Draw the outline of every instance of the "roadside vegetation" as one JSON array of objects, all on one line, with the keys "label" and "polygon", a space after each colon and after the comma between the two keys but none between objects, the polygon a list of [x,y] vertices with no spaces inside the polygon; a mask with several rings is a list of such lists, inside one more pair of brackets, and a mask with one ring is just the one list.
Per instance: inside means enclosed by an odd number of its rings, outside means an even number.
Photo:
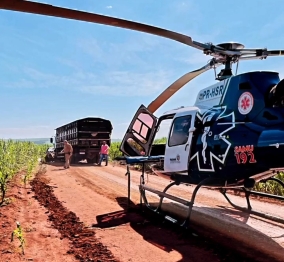
[{"label": "roadside vegetation", "polygon": [[[257,183],[253,189],[257,191],[266,193],[270,193],[281,196],[284,196],[284,187],[282,187],[282,185],[275,181],[271,181],[271,180],[264,183],[260,183],[262,182]],[[284,184],[284,173],[282,172],[278,174],[273,178],[276,178],[283,182]]]},{"label": "roadside vegetation", "polygon": [[39,159],[44,157],[45,152],[47,148],[47,145],[37,145],[31,142],[26,142],[7,140],[9,141],[0,140],[0,206],[4,203],[6,199],[5,199],[7,188],[8,183],[12,180],[14,176],[20,172],[22,173],[22,181],[25,185],[28,180],[29,180],[39,163]]},{"label": "roadside vegetation", "polygon": [[109,155],[110,159],[113,160],[117,157],[118,157],[123,155],[121,151],[119,149],[121,142],[112,142],[110,146]]}]

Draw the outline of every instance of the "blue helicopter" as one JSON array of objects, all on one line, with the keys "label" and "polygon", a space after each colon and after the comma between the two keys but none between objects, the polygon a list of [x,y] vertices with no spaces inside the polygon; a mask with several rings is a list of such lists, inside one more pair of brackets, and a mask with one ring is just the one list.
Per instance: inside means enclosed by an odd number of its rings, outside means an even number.
[{"label": "blue helicopter", "polygon": [[[265,182],[269,180],[274,180],[284,187],[284,182],[274,177],[277,173],[284,170],[284,162],[282,158],[284,151],[284,80],[280,80],[278,72],[258,71],[233,75],[231,66],[243,60],[262,59],[272,56],[279,56],[284,55],[284,50],[270,50],[258,48],[247,49],[240,43],[224,43],[216,45],[209,43],[202,43],[195,41],[189,36],[157,27],[126,20],[35,2],[19,0],[0,0],[0,9],[17,11],[83,21],[134,30],[167,38],[197,49],[212,57],[206,65],[182,76],[167,88],[151,103],[147,106],[141,105],[129,126],[120,147],[125,156],[119,159],[125,160],[127,164],[128,184],[128,197],[130,197],[130,177],[129,164],[141,164],[143,168],[139,190],[146,206],[159,213],[164,197],[188,206],[188,214],[183,225],[188,222],[197,192],[203,186],[217,188],[235,208],[279,222],[284,223],[284,219],[253,210],[248,197],[253,194],[273,198],[283,201],[284,197],[252,191],[256,182]],[[194,78],[210,69],[214,69],[217,83],[200,91],[193,106],[179,108],[166,112],[158,118],[153,113],[175,93]],[[145,185],[144,177],[146,164],[150,166],[153,172],[157,175],[173,181],[162,191],[158,191]],[[190,201],[166,193],[170,187],[180,184],[191,184],[196,185]],[[247,203],[247,207],[240,207],[231,202],[225,191],[230,188],[240,188],[244,190]],[[153,145],[154,138],[164,121],[171,121],[166,144],[162,145]],[[161,198],[158,208],[152,208],[147,200],[146,191],[155,193]],[[216,75],[217,66],[225,67]],[[170,221],[176,221],[166,216]]]}]

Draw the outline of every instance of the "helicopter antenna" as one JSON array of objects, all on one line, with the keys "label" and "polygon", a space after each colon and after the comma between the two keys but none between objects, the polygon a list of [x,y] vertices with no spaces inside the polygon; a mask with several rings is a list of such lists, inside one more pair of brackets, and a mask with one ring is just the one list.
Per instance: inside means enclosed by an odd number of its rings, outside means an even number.
[{"label": "helicopter antenna", "polygon": [[236,76],[238,71],[239,60],[237,62],[235,74]]},{"label": "helicopter antenna", "polygon": [[215,63],[213,67],[214,71],[215,79],[217,79],[216,68]]}]

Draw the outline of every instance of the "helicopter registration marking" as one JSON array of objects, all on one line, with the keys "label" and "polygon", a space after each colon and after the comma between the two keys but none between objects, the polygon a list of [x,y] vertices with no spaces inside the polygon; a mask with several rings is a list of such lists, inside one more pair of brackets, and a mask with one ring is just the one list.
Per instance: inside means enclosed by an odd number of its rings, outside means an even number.
[{"label": "helicopter registration marking", "polygon": [[246,164],[249,160],[249,163],[256,163],[257,161],[255,159],[253,151],[254,151],[254,146],[252,145],[248,145],[244,146],[236,146],[234,149],[235,155],[237,162],[237,164]]},{"label": "helicopter registration marking", "polygon": [[223,95],[224,89],[225,91],[224,85],[220,85],[220,86],[213,87],[209,89],[202,91],[199,96],[199,100],[207,100],[213,98],[221,97]]}]

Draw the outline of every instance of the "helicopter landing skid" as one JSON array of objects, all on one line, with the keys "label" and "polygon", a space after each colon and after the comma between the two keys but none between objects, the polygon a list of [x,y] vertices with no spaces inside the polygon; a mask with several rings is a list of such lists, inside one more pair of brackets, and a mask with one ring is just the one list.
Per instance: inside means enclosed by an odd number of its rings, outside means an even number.
[{"label": "helicopter landing skid", "polygon": [[[143,202],[148,209],[154,212],[159,215],[162,215],[164,219],[174,223],[178,225],[178,220],[167,215],[163,214],[162,209],[161,211],[164,198],[166,198],[182,204],[188,208],[186,217],[182,223],[180,223],[180,226],[187,228],[189,225],[190,218],[195,199],[198,191],[202,186],[209,185],[207,184],[216,180],[212,178],[207,178],[203,180],[198,184],[196,186],[192,194],[190,201],[166,193],[173,185],[179,185],[180,183],[176,181],[171,183],[165,187],[163,191],[156,190],[145,185],[145,163],[141,163],[142,169],[142,173],[140,177],[140,183],[139,187],[140,195],[140,206],[142,207]],[[157,207],[152,207],[148,201],[146,194],[146,190],[159,196],[160,199]],[[131,172],[130,174],[129,164],[127,164],[127,171],[125,175],[128,176],[128,208],[131,202],[130,199],[130,187],[131,187],[130,183],[131,179],[130,180]]]},{"label": "helicopter landing skid", "polygon": [[[163,191],[156,190],[145,185],[145,165],[153,161],[146,161],[138,163],[142,166],[142,173],[140,177],[140,183],[139,187],[140,195],[140,206],[142,206],[143,202],[148,209],[158,214],[163,216],[165,220],[178,224],[178,220],[167,215],[163,214],[162,209],[163,200],[166,198],[182,204],[187,207],[187,213],[186,217],[182,223],[179,224],[183,227],[188,227],[194,203],[198,190],[203,186],[207,186],[217,180],[212,178],[207,178],[203,180],[198,184],[196,186],[192,194],[190,201],[168,194],[167,192],[172,186],[181,184],[179,182],[175,181],[166,186]],[[251,191],[245,188],[240,188],[244,191],[247,204],[247,207],[240,206],[234,203],[230,199],[227,194],[227,189],[231,188],[221,188],[220,191],[224,196],[231,206],[238,210],[264,218],[275,222],[284,224],[284,218],[279,217],[275,216],[265,213],[253,210],[250,202],[250,196],[253,195],[263,196],[280,200],[284,200],[284,197],[255,191]],[[146,195],[146,190],[159,196],[159,201],[158,205],[154,207],[150,205]],[[127,171],[125,175],[128,176],[128,207],[130,207],[131,200],[130,199],[130,195],[131,181],[130,177],[131,175],[129,166],[132,164],[127,164]],[[272,177],[265,180],[260,181],[264,183],[269,180],[277,182],[284,187],[284,183],[280,180]]]},{"label": "helicopter landing skid", "polygon": [[[179,185],[179,183],[175,182],[170,183],[163,191],[156,190],[152,188],[145,186],[144,181],[144,177],[142,173],[140,180],[139,191],[140,189],[140,204],[142,207],[142,200],[143,200],[146,207],[152,211],[160,215],[163,215],[165,219],[169,221],[174,223],[178,223],[178,221],[174,218],[173,218],[168,215],[164,215],[161,211],[162,206],[164,198],[166,198],[182,204],[188,208],[187,213],[187,215],[183,222],[180,225],[183,227],[188,227],[192,210],[197,193],[200,188],[205,185],[213,179],[209,178],[205,179],[198,184],[195,188],[192,194],[191,199],[190,201],[165,193],[174,185]],[[146,195],[146,191],[152,192],[153,193],[159,196],[160,199],[157,207],[151,207],[151,206],[148,201]]]},{"label": "helicopter landing skid", "polygon": [[[244,191],[247,204],[247,207],[240,206],[232,202],[230,198],[228,197],[226,188],[225,190],[223,187],[220,191],[224,196],[230,205],[234,207],[235,209],[264,218],[275,222],[284,224],[284,218],[279,217],[275,216],[265,213],[259,211],[253,210],[250,201],[250,196],[253,195],[263,196],[265,197],[272,198],[280,200],[284,200],[284,197],[279,196],[255,191],[251,191],[245,188],[242,188],[243,192]],[[271,178],[262,182],[266,182],[268,180],[273,180],[279,182],[277,181],[278,179],[276,178]],[[283,182],[279,180],[281,183],[284,188]]]}]

